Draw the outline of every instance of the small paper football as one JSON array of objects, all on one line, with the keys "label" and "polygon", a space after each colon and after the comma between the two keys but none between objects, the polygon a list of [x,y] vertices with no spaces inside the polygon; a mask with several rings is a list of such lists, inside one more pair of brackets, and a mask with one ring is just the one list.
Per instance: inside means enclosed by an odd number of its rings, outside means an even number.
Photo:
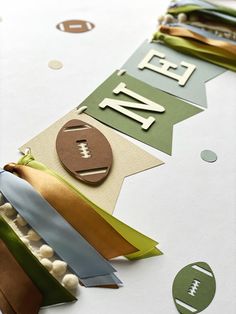
[{"label": "small paper football", "polygon": [[92,30],[95,26],[94,24],[88,21],[82,20],[67,20],[62,22],[61,22],[56,25],[57,29],[63,32],[74,33],[81,33],[86,32]]},{"label": "small paper football", "polygon": [[183,314],[198,313],[204,310],[212,301],[214,297],[216,288],[216,284],[214,275],[209,265],[203,262],[196,262],[188,265],[179,271],[174,280],[172,290],[174,301],[179,313]]},{"label": "small paper football", "polygon": [[98,129],[87,123],[76,119],[74,119],[67,122],[61,129],[58,134],[56,141],[56,148],[59,159],[66,170],[76,178],[88,184],[95,185],[101,184],[105,180],[111,168],[113,159],[111,146],[106,138]]}]

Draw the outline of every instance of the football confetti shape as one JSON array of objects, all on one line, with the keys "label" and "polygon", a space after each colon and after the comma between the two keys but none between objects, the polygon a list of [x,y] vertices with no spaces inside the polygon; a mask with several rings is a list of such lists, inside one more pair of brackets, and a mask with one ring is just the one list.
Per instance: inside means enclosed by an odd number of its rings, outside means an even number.
[{"label": "football confetti shape", "polygon": [[216,289],[216,283],[214,275],[209,265],[203,262],[196,262],[188,265],[179,271],[174,280],[172,290],[174,301],[179,313],[183,314],[198,313],[204,310],[212,301],[214,297]]},{"label": "football confetti shape", "polygon": [[101,184],[105,180],[111,168],[113,159],[111,146],[106,138],[98,129],[87,123],[76,119],[74,119],[67,122],[61,129],[58,134],[56,141],[56,148],[59,159],[66,170],[78,179],[88,184],[95,185]]},{"label": "football confetti shape", "polygon": [[64,32],[75,33],[79,33],[86,32],[92,30],[95,26],[94,24],[88,21],[82,20],[66,20],[68,21],[64,21],[57,24],[56,27],[59,30]]}]

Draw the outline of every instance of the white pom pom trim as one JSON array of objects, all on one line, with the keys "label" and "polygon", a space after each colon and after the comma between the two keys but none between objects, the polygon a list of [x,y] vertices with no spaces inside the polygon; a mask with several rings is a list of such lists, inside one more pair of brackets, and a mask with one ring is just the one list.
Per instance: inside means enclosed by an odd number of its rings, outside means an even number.
[{"label": "white pom pom trim", "polygon": [[57,276],[61,276],[65,274],[67,270],[67,263],[63,261],[59,260],[55,260],[52,265],[53,266],[52,269],[53,274]]},{"label": "white pom pom trim", "polygon": [[10,203],[6,203],[2,205],[1,208],[4,212],[7,217],[11,217],[15,215],[17,213],[15,209],[14,209]]},{"label": "white pom pom trim", "polygon": [[39,253],[42,258],[51,258],[54,254],[54,253],[53,249],[49,246],[45,244],[41,246],[39,250]]},{"label": "white pom pom trim", "polygon": [[23,227],[27,225],[27,223],[24,219],[23,217],[18,214],[17,213],[16,222],[19,226]]},{"label": "white pom pom trim", "polygon": [[69,290],[74,290],[78,287],[79,281],[77,276],[73,274],[66,274],[63,279],[62,281],[62,285]]},{"label": "white pom pom trim", "polygon": [[40,261],[43,266],[49,271],[51,271],[53,266],[51,261],[50,260],[46,258],[42,258]]},{"label": "white pom pom trim", "polygon": [[31,228],[28,232],[27,237],[30,241],[34,241],[36,242],[40,240],[42,238],[32,229]]}]

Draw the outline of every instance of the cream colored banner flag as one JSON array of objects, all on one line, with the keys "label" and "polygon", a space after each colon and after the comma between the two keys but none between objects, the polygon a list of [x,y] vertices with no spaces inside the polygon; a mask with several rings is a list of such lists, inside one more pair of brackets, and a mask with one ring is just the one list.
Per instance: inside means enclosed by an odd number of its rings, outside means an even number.
[{"label": "cream colored banner flag", "polygon": [[[115,132],[110,128],[106,126],[84,113],[78,114],[76,109],[74,109],[21,147],[20,150],[23,154],[26,148],[30,148],[32,153],[36,160],[43,163],[63,176],[71,183],[77,187],[87,198],[110,213],[113,213],[115,206],[124,178],[141,171],[163,164],[163,162],[124,138]],[[55,144],[57,135],[62,126],[71,119],[79,119],[88,123],[100,130],[106,137],[110,143],[113,153],[113,165],[107,178],[100,186],[89,186],[79,181],[70,175],[62,166],[57,155]]]}]

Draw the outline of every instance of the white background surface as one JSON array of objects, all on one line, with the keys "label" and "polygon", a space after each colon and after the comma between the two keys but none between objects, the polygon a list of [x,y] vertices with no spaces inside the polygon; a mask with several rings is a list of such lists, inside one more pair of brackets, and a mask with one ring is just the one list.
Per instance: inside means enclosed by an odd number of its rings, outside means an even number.
[{"label": "white background surface", "polygon": [[[171,314],[177,313],[171,294],[172,282],[177,272],[187,264],[198,261],[206,261],[212,268],[217,280],[217,290],[214,300],[204,313],[213,314],[234,314],[236,310],[236,227],[236,121],[236,74],[228,71],[207,84],[207,93],[209,108],[203,112],[175,126],[173,142],[173,153],[171,157],[140,143],[136,143],[167,163],[164,165],[127,178],[124,183],[115,211],[117,217],[160,242],[160,248],[165,252],[163,256],[144,260],[132,263],[124,260],[114,261],[113,265],[117,268],[119,277],[124,283],[124,287],[118,290],[80,288],[80,295],[76,304],[41,310],[41,314],[66,313],[95,314]],[[0,99],[0,165],[19,159],[17,148],[77,105],[109,75],[123,64],[140,43],[155,30],[157,17],[165,11],[168,1],[154,0],[143,1],[112,0],[60,1],[2,0],[0,14],[2,18],[0,25],[1,36]],[[93,31],[82,34],[69,34],[58,31],[55,27],[56,23],[69,19],[82,19],[92,21],[96,26]],[[218,154],[218,162],[211,164],[206,163],[200,159],[200,152],[204,149],[212,149]],[[58,59],[64,63],[63,69],[56,71],[49,69],[47,65],[51,59]]]}]

